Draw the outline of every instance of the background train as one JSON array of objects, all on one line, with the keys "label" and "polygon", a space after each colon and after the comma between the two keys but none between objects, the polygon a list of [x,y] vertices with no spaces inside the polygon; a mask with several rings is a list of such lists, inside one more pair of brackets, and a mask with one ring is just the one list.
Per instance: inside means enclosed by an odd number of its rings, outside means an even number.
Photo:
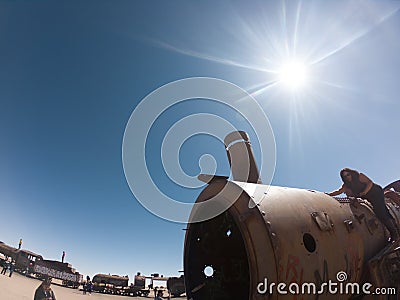
[{"label": "background train", "polygon": [[[152,274],[152,276],[144,276],[138,273],[134,276],[134,280],[129,286],[129,277],[125,276],[101,274],[96,274],[90,281],[90,278],[83,280],[83,275],[76,271],[70,264],[52,260],[46,260],[40,255],[24,249],[17,249],[0,241],[0,267],[7,261],[12,264],[15,271],[25,275],[41,279],[45,276],[49,276],[60,281],[63,286],[77,288],[81,286],[85,288],[87,284],[91,284],[91,290],[94,292],[117,295],[134,296],[141,296],[146,297],[150,293],[155,281],[165,281],[167,288],[164,295],[169,294],[173,296],[180,296],[185,292],[183,276],[179,277],[161,277],[157,274]],[[146,280],[150,281],[150,285],[146,287]]]},{"label": "background train", "polygon": [[0,253],[4,256],[0,258],[1,266],[8,260],[13,266],[14,270],[25,275],[40,278],[47,276],[60,280],[64,286],[78,288],[82,281],[83,276],[73,268],[70,264],[52,260],[46,260],[40,255],[24,249],[17,249],[2,242],[0,242]]},{"label": "background train", "polygon": [[145,276],[141,276],[140,274],[135,275],[134,282],[128,285],[129,281],[129,277],[127,276],[112,275],[102,274],[96,274],[93,278],[93,291],[102,293],[118,295],[133,296],[141,296],[146,297],[150,293],[150,289],[145,287]]},{"label": "background train", "polygon": [[[102,293],[129,296],[139,296],[146,297],[150,294],[151,290],[155,290],[160,289],[164,291],[166,296],[167,294],[173,297],[178,297],[185,293],[184,276],[176,277],[161,277],[157,274],[152,274],[153,276],[144,276],[138,273],[134,277],[134,282],[128,285],[129,280],[128,276],[111,275],[103,274],[98,274],[93,277],[93,291]],[[161,288],[155,286],[155,282],[161,282],[166,282],[166,291],[165,287]],[[146,287],[146,281],[151,283]]]},{"label": "background train", "polygon": [[36,260],[43,260],[43,257],[40,255],[27,250],[17,249],[6,244],[0,241],[0,253],[3,254],[3,257],[0,257],[0,262],[3,264],[6,259],[11,258],[14,263],[16,271],[32,273],[34,272],[33,267]]}]

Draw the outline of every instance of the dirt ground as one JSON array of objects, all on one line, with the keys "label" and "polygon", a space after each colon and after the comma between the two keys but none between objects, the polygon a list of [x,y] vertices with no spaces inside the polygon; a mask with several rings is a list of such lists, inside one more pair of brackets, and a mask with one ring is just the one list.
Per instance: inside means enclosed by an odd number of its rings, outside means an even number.
[{"label": "dirt ground", "polygon": [[[26,277],[15,272],[10,279],[8,271],[6,276],[0,274],[0,300],[33,300],[36,288],[41,284],[41,281],[31,278]],[[76,289],[72,289],[59,286],[53,284],[52,288],[56,296],[57,300],[85,300],[83,299],[92,300],[121,300],[126,299],[135,300],[152,299],[154,296],[152,292],[147,298],[139,297],[117,296],[94,293],[90,295],[83,295],[82,291]],[[186,299],[186,297],[179,297],[177,298],[170,298],[173,299]],[[167,295],[164,295],[164,299],[167,299]]]}]

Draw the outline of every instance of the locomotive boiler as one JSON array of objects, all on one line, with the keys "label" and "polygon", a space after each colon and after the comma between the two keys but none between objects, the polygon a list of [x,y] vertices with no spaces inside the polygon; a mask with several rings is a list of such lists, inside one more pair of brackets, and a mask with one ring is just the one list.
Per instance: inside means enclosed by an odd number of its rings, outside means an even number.
[{"label": "locomotive boiler", "polygon": [[[200,175],[199,179],[207,183],[206,187],[197,198],[196,203],[212,200],[223,207],[226,203],[233,202],[229,208],[215,217],[204,221],[194,222],[202,212],[200,207],[192,210],[186,231],[184,250],[184,269],[187,298],[193,300],[211,300],[308,299],[398,299],[400,280],[400,251],[397,243],[388,243],[389,235],[385,227],[376,217],[368,201],[331,197],[322,192],[293,188],[265,185],[261,183],[248,136],[245,132],[233,132],[224,139],[232,172],[233,181],[223,176]],[[400,218],[400,211],[397,203],[388,198],[386,204],[398,225]]]}]

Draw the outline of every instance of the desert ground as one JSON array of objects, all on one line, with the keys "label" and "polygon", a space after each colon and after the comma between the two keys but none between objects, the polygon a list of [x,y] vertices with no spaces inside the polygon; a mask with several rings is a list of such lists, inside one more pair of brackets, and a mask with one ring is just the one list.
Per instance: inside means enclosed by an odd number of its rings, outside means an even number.
[{"label": "desert ground", "polygon": [[[10,279],[8,271],[6,276],[0,274],[0,300],[33,300],[36,288],[41,284],[41,281],[33,278],[29,278],[14,272],[14,273]],[[83,299],[92,300],[122,300],[126,299],[135,300],[139,300],[150,299],[154,297],[153,292],[147,297],[149,298],[106,295],[95,293],[90,294],[92,295],[84,295],[80,290],[67,288],[52,284],[52,288],[56,296],[57,300],[85,300]],[[184,297],[179,297],[177,298],[170,298],[173,299],[187,299]],[[167,295],[164,295],[164,299],[167,299]]]}]

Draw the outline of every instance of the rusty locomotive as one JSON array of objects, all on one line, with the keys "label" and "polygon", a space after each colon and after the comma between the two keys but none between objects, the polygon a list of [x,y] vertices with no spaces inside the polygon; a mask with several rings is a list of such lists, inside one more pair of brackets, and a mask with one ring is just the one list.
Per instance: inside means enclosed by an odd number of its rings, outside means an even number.
[{"label": "rusty locomotive", "polygon": [[[260,178],[248,137],[245,132],[234,132],[225,137],[225,144],[231,166],[233,182],[222,176],[199,175],[199,179],[208,184],[197,198],[196,203],[212,200],[215,207],[231,204],[229,208],[215,217],[202,221],[191,221],[206,213],[201,207],[192,210],[186,231],[184,250],[184,267],[186,291],[189,300],[219,300],[238,299],[243,300],[280,299],[352,299],[356,297],[375,300],[400,299],[400,242],[388,243],[388,231],[375,215],[370,202],[345,198],[334,198],[322,192],[292,188],[264,185],[260,182]],[[386,204],[390,213],[398,225],[400,221],[400,181],[387,186],[394,189],[386,194]],[[342,294],[338,289],[335,294],[325,290],[328,283],[336,284],[336,288],[343,287]],[[245,175],[242,170],[250,170]],[[362,292],[355,289],[363,288]]]},{"label": "rusty locomotive", "polygon": [[93,291],[101,293],[118,295],[133,296],[139,296],[146,297],[150,293],[150,289],[146,288],[145,283],[145,276],[141,276],[139,272],[134,278],[134,282],[128,285],[129,280],[128,276],[111,275],[103,274],[96,274],[93,278]]},{"label": "rusty locomotive", "polygon": [[15,271],[29,276],[33,276],[40,278],[47,276],[60,280],[64,286],[78,288],[82,281],[82,275],[73,268],[70,264],[52,260],[46,260],[40,255],[24,249],[17,249],[2,242],[0,242],[0,253],[4,256],[0,259],[2,264],[9,259],[13,262]]}]

